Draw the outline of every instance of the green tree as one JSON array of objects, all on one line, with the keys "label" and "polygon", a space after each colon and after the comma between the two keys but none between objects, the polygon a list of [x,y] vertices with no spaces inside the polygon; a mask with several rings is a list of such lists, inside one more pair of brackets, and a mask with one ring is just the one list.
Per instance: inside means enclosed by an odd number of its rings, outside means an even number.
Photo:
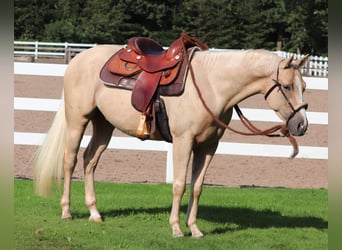
[{"label": "green tree", "polygon": [[287,21],[286,8],[286,4],[284,0],[260,0],[258,8],[261,14],[261,20],[264,24],[263,27],[266,32],[266,47],[270,49],[277,50],[282,50],[282,42],[284,38],[284,34],[286,26]]},{"label": "green tree", "polygon": [[108,43],[125,44],[131,36],[146,36],[156,40],[166,47],[184,31],[192,33],[211,47],[237,49],[260,48],[272,50],[281,50],[322,55],[326,55],[328,50],[327,44],[328,38],[328,9],[327,0],[310,0],[306,1],[294,0],[175,0],[168,1],[162,0],[119,0],[115,1],[101,0],[14,0],[15,14],[14,33],[15,39],[49,41],[92,43]]},{"label": "green tree", "polygon": [[54,15],[53,11],[54,7],[54,2],[46,0],[14,0],[14,5],[15,9],[14,14],[14,35],[15,39],[28,40],[45,40],[44,31],[44,27],[46,23],[50,23]]},{"label": "green tree", "polygon": [[120,36],[120,25],[122,22],[122,17],[120,9],[114,8],[114,3],[111,1],[102,1],[86,0],[82,9],[79,14],[76,35],[77,33],[77,39],[81,42],[86,43],[90,42],[95,43],[121,43],[121,40],[114,40]]},{"label": "green tree", "polygon": [[327,57],[328,49],[328,4],[327,0],[315,0],[314,3],[314,9],[309,21],[310,24],[309,29],[311,45],[311,49],[310,54],[326,55]]},{"label": "green tree", "polygon": [[50,21],[45,24],[45,34],[46,40],[51,41],[59,41],[78,42],[78,34],[77,34],[79,14],[81,13],[83,8],[84,0],[58,0],[55,4],[53,10],[53,17]]},{"label": "green tree", "polygon": [[287,35],[285,41],[284,50],[301,53],[311,53],[325,54],[327,53],[328,25],[327,26],[328,10],[327,1],[325,0],[299,1],[301,0],[287,0],[287,24],[286,31]]}]

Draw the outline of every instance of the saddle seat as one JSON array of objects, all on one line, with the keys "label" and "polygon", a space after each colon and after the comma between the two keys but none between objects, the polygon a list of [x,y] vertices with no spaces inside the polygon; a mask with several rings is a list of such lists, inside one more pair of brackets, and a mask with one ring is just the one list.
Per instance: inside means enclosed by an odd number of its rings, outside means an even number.
[{"label": "saddle seat", "polygon": [[153,40],[149,38],[143,37],[136,37],[132,39],[131,44],[131,45],[137,53],[141,54],[150,55],[160,55],[165,53],[165,51],[163,47],[160,44]]},{"label": "saddle seat", "polygon": [[[149,38],[141,37],[133,37],[128,40],[128,46],[123,49],[118,53],[118,57],[114,58],[109,65],[109,70],[114,73],[121,75],[132,75],[141,70],[150,73],[154,73],[174,68],[183,59],[182,46],[182,41],[178,39],[170,45],[170,47],[166,50],[160,45],[155,41]],[[166,82],[165,78],[160,84],[168,84],[174,79],[170,78]],[[165,76],[169,77],[171,74],[171,72]],[[174,75],[177,73],[175,70]]]}]

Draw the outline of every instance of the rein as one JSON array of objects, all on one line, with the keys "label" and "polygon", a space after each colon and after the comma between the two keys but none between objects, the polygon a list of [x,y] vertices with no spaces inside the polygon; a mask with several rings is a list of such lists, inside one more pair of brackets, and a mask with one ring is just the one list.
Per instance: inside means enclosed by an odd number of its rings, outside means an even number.
[{"label": "rein", "polygon": [[[277,71],[277,80],[274,80],[275,84],[269,89],[265,95],[266,100],[268,96],[277,86],[280,89],[291,108],[293,112],[289,119],[287,120],[286,125],[276,125],[270,128],[265,130],[261,130],[257,128],[245,117],[237,104],[234,105],[234,108],[238,115],[241,121],[250,132],[243,132],[235,129],[229,126],[216,117],[215,115],[208,106],[205,101],[202,95],[198,85],[196,81],[193,69],[189,57],[188,59],[187,51],[183,40],[183,49],[186,55],[185,58],[187,64],[189,68],[190,73],[194,86],[201,101],[204,107],[218,126],[224,128],[241,135],[251,136],[262,135],[270,137],[277,137],[284,136],[288,138],[293,147],[293,152],[290,158],[294,158],[299,152],[297,142],[295,138],[291,135],[287,127],[287,123],[293,116],[298,110],[302,108],[302,106],[296,109],[293,106],[281,88],[281,85],[278,80],[279,68],[279,64]],[[279,130],[281,134],[273,134]]]}]

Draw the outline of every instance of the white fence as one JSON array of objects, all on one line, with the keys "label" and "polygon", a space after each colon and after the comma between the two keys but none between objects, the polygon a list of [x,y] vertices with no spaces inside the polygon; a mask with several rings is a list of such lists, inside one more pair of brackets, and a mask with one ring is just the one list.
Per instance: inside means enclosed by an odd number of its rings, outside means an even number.
[{"label": "white fence", "polygon": [[[40,42],[36,41],[32,42],[26,41],[14,41],[14,56],[26,56],[36,60],[39,57],[55,57],[64,58],[64,62],[67,63],[71,60],[73,56],[85,49],[87,49],[95,46],[98,44],[91,44],[69,43],[68,42],[62,43],[58,43]],[[301,70],[304,75],[307,76],[328,77],[328,57],[310,56],[310,57],[307,63]],[[287,58],[294,54],[294,59],[302,57],[305,55],[296,54],[282,51],[275,51],[276,54],[282,57]]]},{"label": "white fence", "polygon": [[64,58],[64,63],[68,63],[71,59],[74,56],[78,53],[86,49],[96,46],[98,44],[91,44],[69,43],[68,42],[62,43],[39,42],[37,41],[32,42],[28,41],[14,41],[14,56],[25,56],[34,58],[35,60],[39,57],[55,57]]},{"label": "white fence", "polygon": [[[292,147],[288,145],[253,144],[249,143],[236,143],[220,142],[216,154],[239,155],[257,156],[270,157],[289,157],[292,152]],[[170,184],[173,180],[172,144],[159,141],[140,141],[139,139],[130,137],[112,137],[108,147],[112,149],[160,151],[167,152],[166,173],[166,182]],[[16,62],[14,65],[14,74],[33,75],[44,75],[63,76],[65,71],[66,65],[56,64],[22,63]],[[57,111],[61,100],[57,99],[51,99],[16,97],[14,99],[14,110],[20,110],[43,111]],[[299,154],[296,158],[323,159],[328,159],[328,147],[299,146]],[[40,145],[46,134],[26,132],[14,132],[14,143],[22,145]],[[278,117],[271,110],[255,109],[242,109],[245,114],[253,121],[261,121],[276,122],[280,121]],[[328,90],[328,78],[316,78],[308,77],[304,79],[306,80],[308,89],[315,89]],[[325,112],[307,112],[309,123],[313,124],[328,125],[328,114]],[[86,147],[90,139],[90,136],[84,136],[80,147]],[[238,116],[234,113],[232,119],[237,120]]]},{"label": "white fence", "polygon": [[[301,70],[303,74],[303,75],[307,76],[328,77],[328,57],[316,56],[310,56],[309,60],[307,62]],[[290,57],[290,56],[294,55],[294,59],[300,58],[304,56],[305,55],[300,55],[298,54],[281,51],[276,51],[275,53],[280,56],[286,58]]]}]

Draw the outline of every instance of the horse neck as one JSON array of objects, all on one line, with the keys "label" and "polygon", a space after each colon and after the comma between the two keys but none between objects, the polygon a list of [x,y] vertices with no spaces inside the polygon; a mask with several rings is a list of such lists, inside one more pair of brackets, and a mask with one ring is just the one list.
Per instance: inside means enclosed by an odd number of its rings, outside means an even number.
[{"label": "horse neck", "polygon": [[267,81],[274,70],[268,66],[273,65],[270,60],[276,59],[273,55],[267,52],[257,51],[235,51],[211,52],[201,53],[200,63],[203,74],[207,74],[207,84],[209,84],[214,93],[216,98],[220,100],[226,106],[230,107],[251,96],[265,91]]}]

